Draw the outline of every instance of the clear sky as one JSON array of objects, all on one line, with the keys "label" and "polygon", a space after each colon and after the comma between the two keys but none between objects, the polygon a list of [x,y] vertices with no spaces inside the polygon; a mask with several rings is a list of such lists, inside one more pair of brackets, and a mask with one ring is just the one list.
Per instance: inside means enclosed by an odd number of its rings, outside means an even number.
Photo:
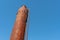
[{"label": "clear sky", "polygon": [[24,4],[28,7],[30,11],[29,14],[30,14],[30,18],[29,23],[30,21],[29,25],[29,29],[28,40],[60,40],[60,0],[0,0],[0,40],[10,40],[10,36],[14,23],[16,16],[16,14],[19,8]]}]

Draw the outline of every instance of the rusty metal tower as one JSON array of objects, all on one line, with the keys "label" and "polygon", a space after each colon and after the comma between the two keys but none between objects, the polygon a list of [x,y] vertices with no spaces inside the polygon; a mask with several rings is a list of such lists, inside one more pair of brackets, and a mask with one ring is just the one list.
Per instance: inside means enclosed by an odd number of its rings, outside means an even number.
[{"label": "rusty metal tower", "polygon": [[25,30],[26,30],[26,26],[28,15],[28,10],[26,6],[24,4],[18,11],[16,18],[16,20],[11,34],[10,40],[24,40]]}]

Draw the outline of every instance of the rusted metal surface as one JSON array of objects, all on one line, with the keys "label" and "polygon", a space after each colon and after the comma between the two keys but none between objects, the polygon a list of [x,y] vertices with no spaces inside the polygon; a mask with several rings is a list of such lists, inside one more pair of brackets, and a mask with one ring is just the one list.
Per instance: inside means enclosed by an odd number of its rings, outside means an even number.
[{"label": "rusted metal surface", "polygon": [[16,19],[12,32],[10,39],[11,40],[24,40],[24,36],[26,27],[26,23],[28,15],[28,10],[24,4],[18,11],[16,18]]}]

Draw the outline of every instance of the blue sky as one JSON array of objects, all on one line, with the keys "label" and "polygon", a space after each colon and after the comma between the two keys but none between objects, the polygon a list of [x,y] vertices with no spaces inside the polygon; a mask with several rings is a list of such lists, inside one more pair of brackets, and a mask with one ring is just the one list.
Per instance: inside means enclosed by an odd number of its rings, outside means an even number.
[{"label": "blue sky", "polygon": [[29,8],[30,12],[29,11],[30,18],[29,23],[30,21],[29,26],[28,39],[29,40],[60,40],[60,0],[0,0],[0,40],[10,40],[10,35],[15,21],[16,15],[17,12],[20,7],[24,4]]}]

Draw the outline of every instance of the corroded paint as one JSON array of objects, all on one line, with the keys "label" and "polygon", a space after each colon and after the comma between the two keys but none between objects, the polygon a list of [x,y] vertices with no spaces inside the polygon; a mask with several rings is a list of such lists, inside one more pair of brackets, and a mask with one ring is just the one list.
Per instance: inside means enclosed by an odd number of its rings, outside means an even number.
[{"label": "corroded paint", "polygon": [[16,18],[16,19],[12,32],[10,39],[11,40],[24,40],[24,36],[26,27],[26,23],[28,15],[28,10],[24,4],[18,11]]}]

